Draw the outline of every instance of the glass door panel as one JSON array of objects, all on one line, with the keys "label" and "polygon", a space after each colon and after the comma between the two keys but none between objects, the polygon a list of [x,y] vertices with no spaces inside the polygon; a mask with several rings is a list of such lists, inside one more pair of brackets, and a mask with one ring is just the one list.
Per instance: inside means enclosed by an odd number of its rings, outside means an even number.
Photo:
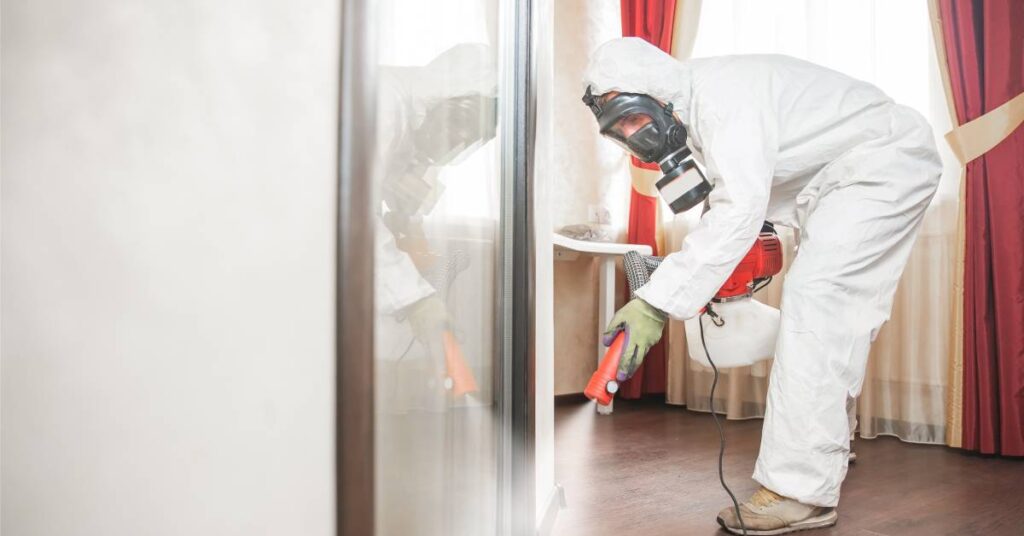
[{"label": "glass door panel", "polygon": [[497,1],[445,1],[384,0],[372,3],[372,34],[376,36],[376,153],[372,155],[376,218],[374,343],[376,535],[380,536],[497,534],[502,486],[502,340],[502,158],[503,144],[499,119],[502,59],[497,37]]}]

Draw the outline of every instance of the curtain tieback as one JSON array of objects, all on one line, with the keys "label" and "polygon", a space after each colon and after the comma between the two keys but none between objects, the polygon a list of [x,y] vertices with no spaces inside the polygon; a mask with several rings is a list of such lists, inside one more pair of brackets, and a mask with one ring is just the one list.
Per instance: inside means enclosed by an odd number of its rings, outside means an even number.
[{"label": "curtain tieback", "polygon": [[633,166],[630,166],[630,171],[632,187],[640,194],[649,197],[658,197],[659,193],[655,184],[661,177],[660,169],[656,170],[651,170]]},{"label": "curtain tieback", "polygon": [[946,140],[956,156],[963,165],[985,154],[1011,134],[1024,120],[1024,92],[1000,106],[975,119],[955,128],[945,135]]}]

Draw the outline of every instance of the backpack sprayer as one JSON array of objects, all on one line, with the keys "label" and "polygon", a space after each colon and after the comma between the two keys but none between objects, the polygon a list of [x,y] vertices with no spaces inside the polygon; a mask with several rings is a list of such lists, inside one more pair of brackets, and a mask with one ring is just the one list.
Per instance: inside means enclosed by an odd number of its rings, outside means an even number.
[{"label": "backpack sprayer", "polygon": [[[715,305],[722,304],[722,308],[740,307],[729,312],[747,324],[735,333],[727,333],[731,338],[746,337],[748,332],[758,332],[753,338],[763,341],[774,341],[779,311],[751,299],[755,292],[765,287],[782,269],[783,260],[781,243],[772,223],[765,222],[755,242],[709,303],[701,311],[696,321],[701,343],[702,354],[691,345],[691,357],[713,369],[714,377],[709,397],[710,410],[720,436],[718,467],[720,483],[732,500],[744,535],[746,531],[736,498],[725,483],[722,468],[725,443],[724,433],[715,411],[714,396],[719,377],[719,369],[711,359],[705,336],[703,317],[707,314],[718,329],[726,327],[726,316],[715,310]],[[609,405],[620,387],[615,379],[625,340],[625,331],[616,336],[589,382],[584,392],[587,397],[602,405]],[[632,299],[637,290],[650,280],[650,276],[662,261],[662,257],[645,256],[630,251],[623,257],[624,268]],[[754,344],[744,346],[741,352],[749,355],[731,359],[727,367],[749,365],[764,353],[765,344]],[[688,340],[694,339],[689,321],[687,327]]]},{"label": "backpack sprayer", "polygon": [[[716,311],[713,304],[724,304],[752,298],[755,292],[763,288],[781,271],[783,262],[781,243],[772,223],[765,222],[760,233],[752,246],[706,307],[701,312],[701,316],[707,314],[718,327],[725,326],[725,318]],[[619,386],[615,379],[626,334],[620,331],[609,347],[597,370],[592,376],[584,392],[586,396],[602,405],[610,404]],[[633,251],[624,255],[623,264],[632,298],[637,290],[650,280],[650,276],[662,261],[662,257],[644,256]],[[702,355],[698,352],[692,352],[694,358],[708,366],[713,366],[705,350]]]}]

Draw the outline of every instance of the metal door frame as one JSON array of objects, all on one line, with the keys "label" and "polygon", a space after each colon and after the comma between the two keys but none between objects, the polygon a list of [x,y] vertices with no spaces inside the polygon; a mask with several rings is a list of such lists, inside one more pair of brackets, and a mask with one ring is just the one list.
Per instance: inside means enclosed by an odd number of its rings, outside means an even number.
[{"label": "metal door frame", "polygon": [[504,142],[502,167],[503,181],[502,225],[504,273],[502,279],[504,286],[503,312],[505,341],[502,363],[507,376],[502,383],[508,405],[503,412],[503,430],[508,431],[508,438],[501,441],[505,450],[501,459],[507,485],[499,485],[499,494],[508,493],[502,502],[505,516],[499,515],[499,534],[518,536],[534,535],[536,531],[535,469],[534,464],[535,438],[535,389],[534,292],[533,163],[535,131],[535,90],[533,86],[532,4],[530,0],[504,2],[501,27],[503,54],[506,65],[502,75],[511,77],[501,86],[509,93],[502,101],[502,118]]}]

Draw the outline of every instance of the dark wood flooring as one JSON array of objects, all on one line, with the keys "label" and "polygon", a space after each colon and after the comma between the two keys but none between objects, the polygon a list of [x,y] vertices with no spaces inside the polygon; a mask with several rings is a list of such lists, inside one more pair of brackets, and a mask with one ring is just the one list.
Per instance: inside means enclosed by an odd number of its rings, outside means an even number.
[{"label": "dark wood flooring", "polygon": [[[556,402],[556,481],[564,487],[568,507],[560,512],[554,531],[555,536],[645,536],[724,535],[715,522],[715,515],[730,501],[718,483],[716,465],[719,441],[711,416],[664,404],[659,400],[617,401],[613,416],[596,416],[592,404],[572,399]],[[837,527],[805,533],[814,536],[1024,535],[1024,459],[983,458],[940,446],[911,445],[887,437],[870,440],[858,439],[853,446],[860,459],[851,466],[843,488]],[[726,480],[741,502],[758,487],[750,478],[759,445],[761,420],[726,422]]]}]

